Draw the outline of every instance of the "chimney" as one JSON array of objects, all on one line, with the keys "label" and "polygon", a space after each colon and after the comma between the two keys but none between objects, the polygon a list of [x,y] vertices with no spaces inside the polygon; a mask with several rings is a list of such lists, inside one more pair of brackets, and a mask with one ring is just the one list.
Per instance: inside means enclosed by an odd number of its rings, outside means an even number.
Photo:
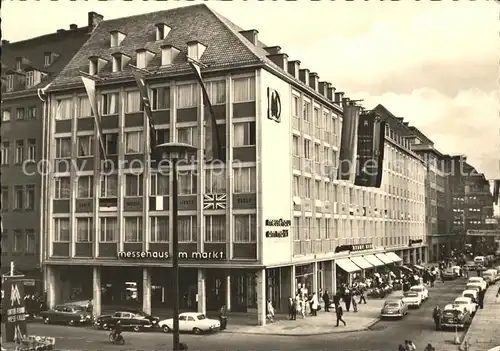
[{"label": "chimney", "polygon": [[78,28],[79,27],[75,24],[70,24],[70,27],[69,25],[70,30],[74,30]]},{"label": "chimney", "polygon": [[240,31],[239,33],[243,36],[250,42],[254,45],[257,45],[258,39],[258,31],[254,29],[250,29],[252,30]]},{"label": "chimney", "polygon": [[317,73],[315,72],[313,72],[309,74],[309,86],[314,89],[314,90],[318,92],[319,90],[318,81],[319,83],[319,77]]},{"label": "chimney", "polygon": [[65,32],[65,29],[59,29],[55,32],[57,33],[61,33]]},{"label": "chimney", "polygon": [[334,97],[334,102],[338,104],[340,104],[344,99],[343,97],[345,93],[343,92],[336,92],[335,94],[334,92],[335,99]]},{"label": "chimney", "polygon": [[328,85],[331,83],[325,82],[319,82],[319,92],[325,97],[327,97]]},{"label": "chimney", "polygon": [[300,61],[296,60],[292,60],[294,61],[288,61],[288,73],[289,73],[295,77],[297,79],[299,79]]},{"label": "chimney", "polygon": [[267,57],[274,63],[282,69],[286,71],[287,70],[288,62],[288,55],[284,53],[279,54],[269,55]]},{"label": "chimney", "polygon": [[299,77],[300,81],[307,85],[309,85],[309,69],[300,69],[299,72]]},{"label": "chimney", "polygon": [[2,45],[2,46],[6,45],[10,43],[9,40],[5,40],[5,39],[1,41]]},{"label": "chimney", "polygon": [[100,22],[102,22],[104,18],[103,16],[95,12],[89,12],[88,15],[88,24],[89,32],[93,32]]},{"label": "chimney", "polygon": [[274,46],[270,47],[266,47],[263,49],[267,51],[269,55],[273,55],[278,54],[281,52],[281,47],[277,46]]},{"label": "chimney", "polygon": [[336,88],[332,86],[331,87],[330,83],[327,89],[327,98],[332,101],[334,101],[335,97],[335,94]]}]

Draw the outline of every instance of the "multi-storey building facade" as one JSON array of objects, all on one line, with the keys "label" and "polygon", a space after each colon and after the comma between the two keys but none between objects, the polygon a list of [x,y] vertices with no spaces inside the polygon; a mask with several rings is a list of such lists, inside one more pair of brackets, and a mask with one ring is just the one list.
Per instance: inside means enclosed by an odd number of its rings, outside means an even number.
[{"label": "multi-storey building facade", "polygon": [[426,220],[430,260],[435,262],[450,254],[454,244],[452,228],[452,200],[451,191],[449,183],[449,176],[452,170],[450,166],[450,157],[439,152],[434,146],[434,142],[428,138],[419,130],[412,126],[408,126],[413,135],[408,136],[411,142],[411,148],[416,153],[426,162],[427,168],[426,201]]},{"label": "multi-storey building facade", "polygon": [[[207,164],[202,161],[188,162],[180,168],[178,233],[182,255],[180,288],[183,308],[203,310],[219,308],[223,302],[233,311],[257,308],[260,322],[265,323],[266,297],[282,307],[300,282],[310,291],[325,287],[334,292],[341,270],[348,274],[401,261],[394,251],[413,263],[424,258],[424,164],[404,144],[392,126],[387,129],[386,156],[383,188],[377,189],[354,186],[352,182],[336,180],[344,107],[353,104],[327,82],[319,82],[318,75],[300,67],[300,61],[290,61],[278,46],[267,47],[258,40],[256,30],[243,30],[202,4],[161,12],[99,22],[92,36],[55,80],[49,91],[47,106],[50,118],[46,131],[52,167],[47,202],[46,254],[43,258],[50,305],[74,297],[93,298],[96,313],[100,312],[102,304],[133,298],[126,286],[136,286],[145,312],[157,305],[170,305],[171,263],[163,253],[171,251],[171,180],[168,174],[143,165],[148,160],[149,134],[139,94],[128,63],[152,73],[146,77],[158,140],[189,143],[198,148],[196,160],[203,160],[205,132],[200,90],[186,61],[188,56],[207,65],[202,71],[224,141],[227,162]],[[97,93],[107,157],[115,166],[111,172],[100,172],[98,146],[89,100],[81,83],[79,70],[98,78]]]},{"label": "multi-storey building facade", "polygon": [[76,24],[71,24],[68,30],[61,29],[56,32],[30,39],[12,43],[2,39],[2,88],[1,165],[2,257],[2,275],[10,270],[10,262],[14,263],[16,274],[24,274],[26,278],[25,284],[28,292],[33,293],[41,286],[40,243],[41,231],[41,209],[39,200],[42,194],[41,176],[37,166],[43,158],[43,141],[42,133],[45,115],[42,102],[38,95],[38,89],[46,87],[68,62],[89,36],[89,27],[78,28]]}]

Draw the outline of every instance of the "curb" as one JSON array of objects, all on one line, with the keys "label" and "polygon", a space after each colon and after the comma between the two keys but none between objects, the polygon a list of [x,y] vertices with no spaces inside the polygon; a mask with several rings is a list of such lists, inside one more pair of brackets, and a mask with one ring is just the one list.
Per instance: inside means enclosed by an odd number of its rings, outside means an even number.
[{"label": "curb", "polygon": [[367,326],[359,328],[348,330],[344,330],[323,332],[309,333],[305,334],[281,333],[275,333],[253,332],[234,331],[226,330],[221,333],[241,334],[248,335],[256,335],[279,336],[284,336],[303,337],[323,335],[340,334],[352,333],[356,332],[367,331],[380,321],[380,318],[376,318],[374,321],[370,322]]}]

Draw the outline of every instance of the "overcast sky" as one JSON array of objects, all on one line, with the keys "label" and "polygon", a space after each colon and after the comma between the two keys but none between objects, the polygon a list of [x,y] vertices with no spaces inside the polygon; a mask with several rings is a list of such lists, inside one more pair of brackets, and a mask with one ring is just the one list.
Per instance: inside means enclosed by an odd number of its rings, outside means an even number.
[{"label": "overcast sky", "polygon": [[[499,4],[491,1],[417,1],[403,0],[399,2],[331,1],[312,2],[301,0],[296,2],[259,2],[255,1],[241,2],[204,1],[212,8],[245,29],[257,29],[261,40],[269,46],[279,45],[291,60],[297,59],[302,62],[301,67],[317,72],[322,80],[330,81],[340,91],[345,91],[351,99],[364,99],[364,107],[371,108],[380,102],[398,117],[403,117],[433,140],[437,148],[444,153],[468,155],[468,160],[489,178],[500,178],[500,127],[498,87],[499,67],[498,56]],[[88,11],[96,11],[108,19],[183,6],[187,2],[125,1],[41,1],[2,1],[2,37],[12,42],[55,31],[61,28],[68,29],[70,23],[86,25]]]}]

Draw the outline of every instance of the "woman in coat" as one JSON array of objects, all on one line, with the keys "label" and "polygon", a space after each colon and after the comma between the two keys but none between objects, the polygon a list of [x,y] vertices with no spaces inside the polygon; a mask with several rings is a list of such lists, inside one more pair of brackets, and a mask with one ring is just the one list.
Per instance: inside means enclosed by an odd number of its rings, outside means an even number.
[{"label": "woman in coat", "polygon": [[317,316],[317,312],[319,305],[318,298],[316,293],[313,293],[312,297],[311,298],[311,315],[313,316]]}]

